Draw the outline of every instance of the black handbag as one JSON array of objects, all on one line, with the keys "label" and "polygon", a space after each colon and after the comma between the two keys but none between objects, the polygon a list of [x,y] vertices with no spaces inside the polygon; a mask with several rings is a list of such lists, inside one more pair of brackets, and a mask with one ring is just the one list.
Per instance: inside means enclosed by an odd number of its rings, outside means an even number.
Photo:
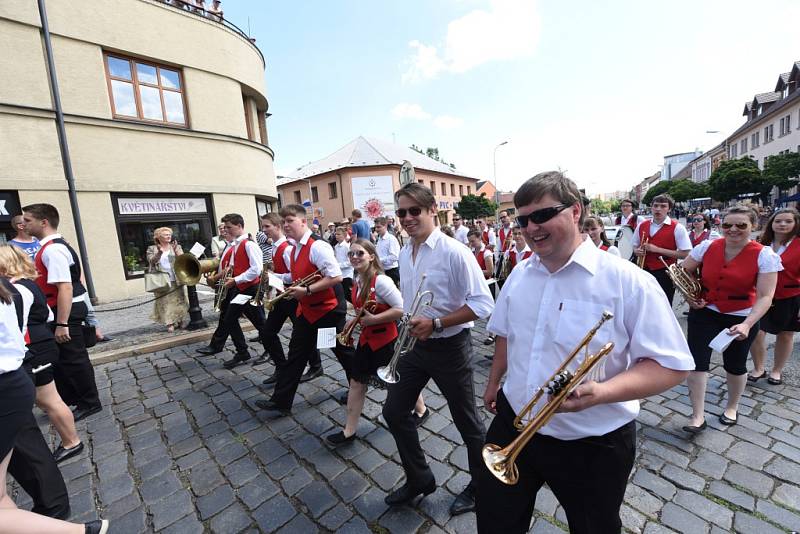
[{"label": "black handbag", "polygon": [[87,324],[81,325],[85,346],[87,348],[91,348],[97,344],[96,331],[95,327]]}]

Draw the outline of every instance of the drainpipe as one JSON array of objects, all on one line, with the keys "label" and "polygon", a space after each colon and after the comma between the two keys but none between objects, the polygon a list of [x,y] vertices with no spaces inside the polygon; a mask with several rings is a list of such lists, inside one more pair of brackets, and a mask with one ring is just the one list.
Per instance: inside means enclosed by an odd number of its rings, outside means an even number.
[{"label": "drainpipe", "polygon": [[[339,193],[341,202],[343,218],[346,217],[345,212],[345,206],[343,186],[343,182],[341,172],[336,172],[339,179]],[[343,219],[338,219],[338,221],[334,221],[337,223]]]},{"label": "drainpipe", "polygon": [[68,187],[68,192],[78,243],[80,257],[87,286],[87,290],[92,301],[96,303],[96,295],[92,278],[81,220],[69,150],[67,139],[63,112],[53,55],[51,38],[45,6],[45,0],[38,0],[38,5],[45,48],[47,65],[51,91],[56,119],[57,132],[63,168]]}]

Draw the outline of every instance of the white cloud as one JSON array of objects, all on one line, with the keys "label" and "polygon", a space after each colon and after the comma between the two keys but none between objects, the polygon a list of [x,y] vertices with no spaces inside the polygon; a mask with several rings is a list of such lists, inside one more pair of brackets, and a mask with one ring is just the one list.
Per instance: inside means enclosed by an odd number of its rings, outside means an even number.
[{"label": "white cloud", "polygon": [[492,0],[490,10],[475,10],[449,23],[442,53],[433,45],[427,45],[416,40],[410,42],[408,46],[414,50],[412,56],[406,60],[407,69],[402,76],[403,83],[413,83],[433,78],[443,72],[462,73],[488,62],[518,59],[532,56],[536,50],[539,34],[539,18],[536,11],[534,0]]},{"label": "white cloud", "polygon": [[392,116],[398,119],[426,120],[432,116],[423,110],[423,109],[419,104],[403,103],[399,103],[391,111]]},{"label": "white cloud", "polygon": [[457,128],[463,125],[463,119],[457,117],[445,115],[441,115],[436,117],[433,121],[435,126],[441,129],[452,129]]}]

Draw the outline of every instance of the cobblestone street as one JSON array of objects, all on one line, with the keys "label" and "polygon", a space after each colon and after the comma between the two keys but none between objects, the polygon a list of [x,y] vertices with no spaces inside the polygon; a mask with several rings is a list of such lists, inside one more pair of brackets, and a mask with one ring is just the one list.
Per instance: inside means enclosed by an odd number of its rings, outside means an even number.
[{"label": "cobblestone street", "polygon": [[[220,365],[230,352],[198,358],[191,345],[98,366],[97,378],[105,410],[78,425],[88,452],[61,465],[71,496],[74,521],[89,520],[98,514],[111,520],[111,532],[225,533],[250,532],[474,532],[474,514],[450,517],[447,508],[468,479],[466,455],[444,400],[431,382],[424,396],[433,413],[419,433],[440,487],[416,508],[404,507],[389,511],[382,498],[403,479],[395,445],[379,414],[386,391],[371,389],[355,443],[331,450],[320,438],[344,423],[344,409],[335,399],[344,389],[343,373],[331,355],[324,351],[325,375],[300,387],[292,416],[265,423],[253,403],[263,395],[258,384],[272,369],[272,365],[243,365],[230,372]],[[639,419],[638,457],[621,512],[625,528],[631,532],[739,532],[764,534],[800,530],[800,389],[792,386],[748,385],[737,426],[723,427],[716,419],[725,384],[717,368],[708,388],[708,430],[691,440],[680,430],[690,409],[685,385],[644,401]],[[566,519],[550,491],[541,491],[531,531],[541,533],[566,531]],[[476,392],[481,396],[489,368],[482,326],[473,331]],[[23,492],[16,499],[25,508],[31,503]],[[480,408],[488,425],[490,414]]]}]

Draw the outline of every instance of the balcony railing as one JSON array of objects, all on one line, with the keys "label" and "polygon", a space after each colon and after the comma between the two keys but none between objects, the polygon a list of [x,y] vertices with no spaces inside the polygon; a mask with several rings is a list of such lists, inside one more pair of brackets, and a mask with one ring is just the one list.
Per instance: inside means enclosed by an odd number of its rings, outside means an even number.
[{"label": "balcony railing", "polygon": [[157,0],[162,4],[170,6],[181,11],[191,13],[195,15],[221,24],[239,35],[249,43],[258,53],[262,60],[265,64],[264,55],[255,43],[255,38],[250,37],[247,33],[233,23],[223,17],[223,10],[214,10],[213,7],[207,7],[198,4],[191,0]]}]

